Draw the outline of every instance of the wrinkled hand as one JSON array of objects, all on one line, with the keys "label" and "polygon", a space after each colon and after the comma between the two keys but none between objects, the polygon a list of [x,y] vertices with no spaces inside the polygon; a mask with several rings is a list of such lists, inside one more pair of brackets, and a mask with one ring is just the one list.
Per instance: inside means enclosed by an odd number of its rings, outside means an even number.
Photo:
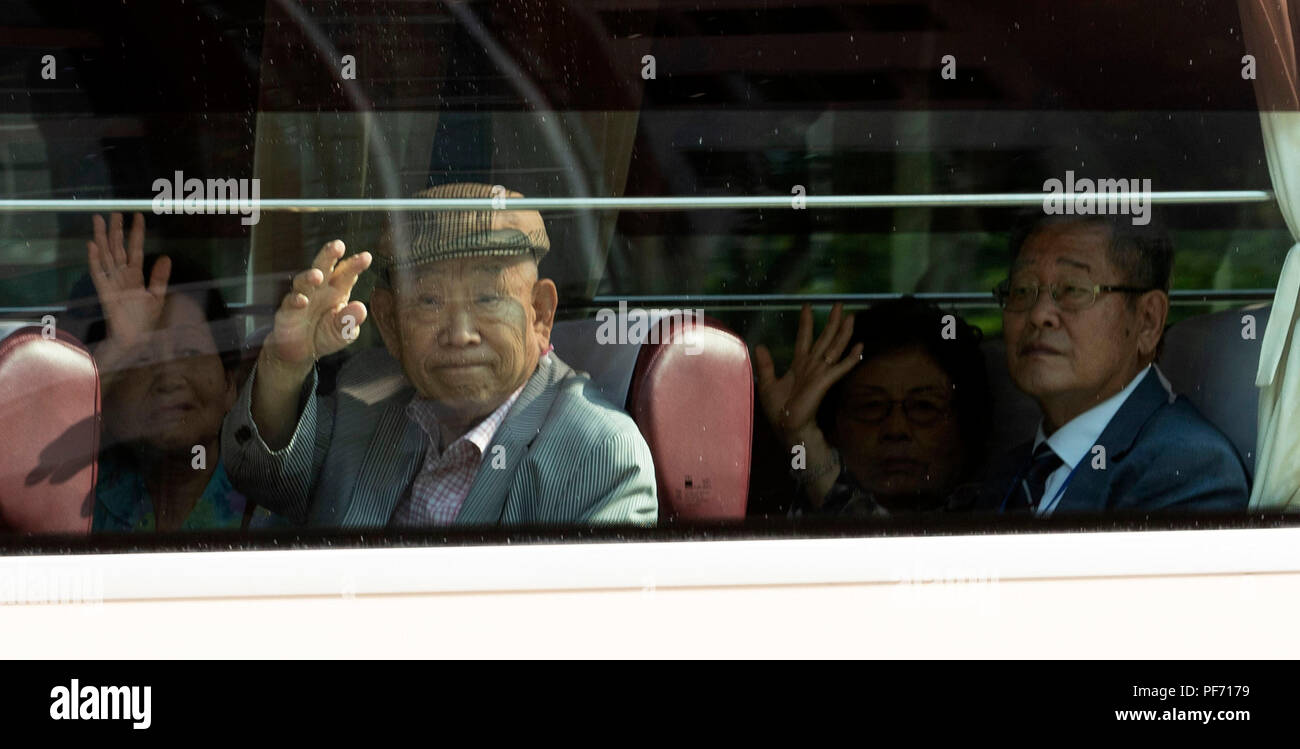
[{"label": "wrinkled hand", "polygon": [[807,441],[813,434],[820,434],[816,422],[816,414],[821,402],[833,384],[850,371],[861,360],[862,344],[857,344],[844,356],[844,350],[853,334],[854,315],[842,316],[842,305],[834,304],[824,331],[813,341],[813,319],[811,307],[805,304],[801,311],[791,366],[784,376],[777,379],[770,351],[764,346],[757,346],[756,353],[759,398],[766,417],[783,440],[790,446]]},{"label": "wrinkled hand", "polygon": [[[343,241],[335,240],[324,245],[314,260],[311,268],[295,276],[292,289],[284,298],[275,315],[273,326],[262,351],[274,365],[293,370],[310,369],[316,360],[340,350],[357,338],[356,334],[367,315],[366,306],[359,301],[350,301],[350,294],[359,276],[371,263],[371,253],[363,252],[341,261],[345,248]],[[354,318],[350,323],[345,318],[350,315]]]},{"label": "wrinkled hand", "polygon": [[144,339],[155,329],[161,316],[171,269],[170,259],[163,255],[155,262],[147,288],[143,276],[143,248],[145,233],[144,218],[139,212],[134,215],[129,240],[124,242],[122,213],[112,213],[107,227],[101,216],[93,216],[93,240],[87,243],[90,274],[106,319],[108,336],[125,346],[130,346]]}]

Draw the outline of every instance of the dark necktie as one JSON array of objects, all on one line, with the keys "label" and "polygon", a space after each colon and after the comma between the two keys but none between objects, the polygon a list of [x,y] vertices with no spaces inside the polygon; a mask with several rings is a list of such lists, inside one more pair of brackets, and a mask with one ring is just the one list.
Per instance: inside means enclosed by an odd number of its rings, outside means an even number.
[{"label": "dark necktie", "polygon": [[1006,512],[1022,512],[1036,507],[1043,497],[1048,476],[1064,463],[1055,453],[1045,441],[1034,451],[1031,463],[1015,486],[1011,487],[1006,504]]},{"label": "dark necktie", "polygon": [[1047,443],[1043,442],[1033,453],[1033,462],[1025,475],[1024,484],[1018,489],[1027,502],[1030,509],[1037,508],[1043,499],[1046,481],[1051,474],[1063,465],[1063,461],[1051,448]]}]

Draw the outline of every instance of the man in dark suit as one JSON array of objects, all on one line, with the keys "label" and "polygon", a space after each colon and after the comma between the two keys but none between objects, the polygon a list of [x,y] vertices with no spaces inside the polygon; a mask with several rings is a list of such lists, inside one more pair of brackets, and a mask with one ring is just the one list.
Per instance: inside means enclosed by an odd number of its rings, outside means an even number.
[{"label": "man in dark suit", "polygon": [[1011,275],[995,292],[1002,307],[1008,369],[1016,386],[1037,400],[1043,415],[1035,438],[1014,452],[996,487],[979,505],[1002,512],[1031,511],[1039,517],[1070,512],[1181,510],[1210,511],[1245,510],[1249,493],[1247,471],[1231,442],[1186,400],[1176,397],[1155,364],[1168,313],[1173,251],[1166,234],[1147,226],[1134,226],[1127,217],[1085,216],[1042,220],[1014,236]]}]

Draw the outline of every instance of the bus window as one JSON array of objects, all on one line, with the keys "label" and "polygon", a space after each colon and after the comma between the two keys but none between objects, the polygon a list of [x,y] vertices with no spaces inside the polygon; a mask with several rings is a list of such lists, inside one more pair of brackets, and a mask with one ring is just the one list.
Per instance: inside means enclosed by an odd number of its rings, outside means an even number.
[{"label": "bus window", "polygon": [[[16,534],[50,533],[90,549],[402,543],[498,543],[517,534],[639,539],[740,535],[907,534],[1246,522],[1253,481],[1258,463],[1255,375],[1281,269],[1295,238],[1275,190],[1279,139],[1262,131],[1255,86],[1240,62],[1256,51],[1231,3],[1194,15],[1114,4],[1027,9],[1016,3],[797,3],[781,10],[750,2],[302,3],[98,3],[16,2],[0,50],[9,101],[0,117],[0,312],[10,344],[0,356],[66,346],[67,369],[6,371],[23,382],[0,412],[34,447],[4,467],[0,515]],[[44,491],[61,514],[55,524],[21,497]],[[67,406],[48,418],[18,418],[41,400]],[[1165,28],[1157,48],[1131,29]]]}]

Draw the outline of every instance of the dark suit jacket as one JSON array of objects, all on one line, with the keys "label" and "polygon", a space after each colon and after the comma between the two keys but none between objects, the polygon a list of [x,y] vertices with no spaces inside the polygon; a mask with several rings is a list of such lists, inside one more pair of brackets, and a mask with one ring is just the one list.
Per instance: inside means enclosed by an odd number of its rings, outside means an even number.
[{"label": "dark suit jacket", "polygon": [[[1186,399],[1169,394],[1153,368],[1119,409],[1096,442],[1105,449],[1105,468],[1094,468],[1094,454],[1087,455],[1079,465],[1053,514],[1116,511],[1245,511],[1249,496],[1249,482],[1244,464],[1228,438],[1202,416]],[[1033,445],[1032,439],[1014,450],[1009,460],[995,473],[994,490],[982,494],[974,509],[999,511],[1006,494],[1029,464]]]}]

